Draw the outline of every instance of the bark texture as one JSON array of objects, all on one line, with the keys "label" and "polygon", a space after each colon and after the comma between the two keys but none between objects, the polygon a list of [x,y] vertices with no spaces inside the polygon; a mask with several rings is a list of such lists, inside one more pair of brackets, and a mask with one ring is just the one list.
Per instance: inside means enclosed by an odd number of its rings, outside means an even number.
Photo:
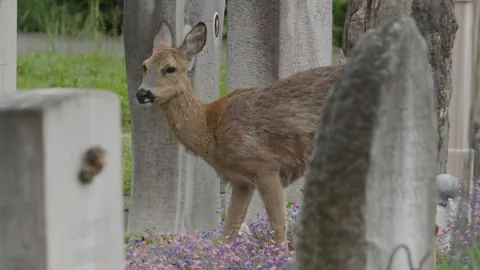
[{"label": "bark texture", "polygon": [[370,29],[375,28],[384,21],[402,14],[410,15],[413,0],[349,0],[346,17],[342,49],[345,56],[349,57],[351,51],[363,34]]},{"label": "bark texture", "polygon": [[454,4],[454,0],[350,0],[348,5],[342,50],[347,58],[361,35],[370,29],[375,27],[384,20],[403,14],[411,15],[416,21],[417,25],[426,41],[429,48],[429,59],[432,70],[435,85],[434,89],[437,96],[437,111],[439,124],[437,133],[439,154],[437,158],[438,169],[438,173],[445,173],[448,153],[448,135],[449,131],[448,106],[451,98],[452,88],[451,70],[452,68],[452,52],[455,36],[458,26],[455,15]]},{"label": "bark texture", "polygon": [[434,87],[437,98],[438,130],[438,146],[439,154],[437,159],[438,173],[445,173],[448,155],[448,142],[449,126],[448,107],[450,102],[452,91],[452,80],[451,76],[452,64],[452,53],[455,36],[458,29],[458,25],[455,14],[454,0],[414,0],[412,7],[412,16],[416,21],[417,25],[427,42],[429,49],[429,53],[430,67],[432,68],[434,83]]}]

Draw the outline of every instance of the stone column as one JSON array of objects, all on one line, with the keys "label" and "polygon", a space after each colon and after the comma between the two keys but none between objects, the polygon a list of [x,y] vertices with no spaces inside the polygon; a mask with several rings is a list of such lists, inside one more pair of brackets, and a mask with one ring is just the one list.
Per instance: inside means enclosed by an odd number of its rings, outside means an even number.
[{"label": "stone column", "polygon": [[[331,32],[332,16],[331,12],[332,4],[330,0],[283,1],[266,0],[262,1],[228,1],[227,8],[229,12],[228,21],[228,87],[229,92],[243,85],[256,85],[267,84],[276,80],[284,78],[296,72],[319,66],[331,64],[332,45]],[[303,196],[299,188],[303,186],[303,178],[286,189],[286,201],[301,202]],[[265,213],[264,206],[258,193],[256,191],[246,219],[255,218],[257,213]],[[230,199],[227,191],[227,201]]]},{"label": "stone column", "polygon": [[[212,228],[219,224],[219,216],[214,212],[219,204],[219,185],[211,169],[188,154],[172,135],[163,119],[160,108],[156,106],[144,107],[137,105],[135,94],[141,82],[142,63],[150,54],[160,21],[167,20],[176,36],[176,46],[183,40],[185,33],[189,28],[185,23],[195,24],[202,20],[212,20],[214,11],[223,9],[220,0],[201,7],[192,2],[169,0],[125,0],[124,5],[124,35],[129,97],[132,119],[132,180],[131,203],[128,224],[128,232],[141,232],[145,229],[152,229],[156,231],[169,232]],[[195,61],[192,72],[195,91],[201,98],[214,99],[218,94],[218,73],[213,72],[219,69],[219,55],[220,48],[217,41],[213,41],[211,35],[209,41]],[[213,24],[207,21],[209,35],[213,33]]]},{"label": "stone column", "polygon": [[[1,177],[0,200],[1,209],[0,226],[0,269],[56,270],[77,269],[124,269],[124,242],[122,180],[120,101],[118,95],[105,90],[39,89],[5,94],[0,101],[0,167]],[[85,161],[87,153],[89,162]]]},{"label": "stone column", "polygon": [[[207,26],[207,41],[202,51],[195,58],[191,76],[194,89],[196,96],[205,102],[211,102],[219,98],[220,67],[222,58],[222,38],[225,4],[225,0],[187,0],[185,7],[185,23],[191,27],[200,22],[205,22]],[[192,223],[190,227],[196,229],[209,229],[220,223],[220,216],[213,213],[220,205],[220,182],[214,170],[200,158],[193,158],[194,162],[194,174],[190,181],[192,194],[184,198],[191,202],[190,213]],[[216,16],[219,19],[216,27],[215,23]]]},{"label": "stone column", "polygon": [[0,97],[5,92],[16,90],[16,81],[17,65],[16,66],[17,51],[17,0],[0,0],[0,25],[3,25],[0,29]]},{"label": "stone column", "polygon": [[471,0],[455,0],[455,13],[458,20],[458,31],[454,43],[452,54],[452,93],[449,108],[449,117],[450,125],[448,145],[448,150],[447,173],[462,179],[470,181],[473,175],[473,160],[474,154],[471,148],[470,137],[470,112],[472,96],[472,44],[473,4]]}]

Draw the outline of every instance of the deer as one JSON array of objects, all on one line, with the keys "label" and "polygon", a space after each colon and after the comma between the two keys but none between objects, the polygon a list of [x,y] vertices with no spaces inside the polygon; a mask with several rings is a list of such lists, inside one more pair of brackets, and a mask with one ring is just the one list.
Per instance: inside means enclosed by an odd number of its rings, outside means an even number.
[{"label": "deer", "polygon": [[166,21],[161,21],[157,35],[154,39],[152,53],[143,63],[143,79],[136,93],[136,101],[143,106],[159,106],[166,123],[173,135],[190,153],[202,159],[213,168],[219,179],[231,185],[231,196],[225,219],[223,241],[228,242],[235,239],[244,220],[255,190],[257,189],[265,207],[269,224],[274,232],[275,245],[288,249],[286,226],[286,209],[284,199],[284,189],[304,175],[313,150],[316,130],[320,120],[322,109],[334,84],[343,71],[343,65],[334,65],[314,68],[296,73],[287,78],[264,85],[245,86],[238,88],[221,98],[209,103],[199,100],[195,95],[187,72],[192,65],[192,59],[201,52],[207,41],[207,28],[204,22],[197,23],[185,36],[180,46],[173,48],[173,36],[171,28]]}]

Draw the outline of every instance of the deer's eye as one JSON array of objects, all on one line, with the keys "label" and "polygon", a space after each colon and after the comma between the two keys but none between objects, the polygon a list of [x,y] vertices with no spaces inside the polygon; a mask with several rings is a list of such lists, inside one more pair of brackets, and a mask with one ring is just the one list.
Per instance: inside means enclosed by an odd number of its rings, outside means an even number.
[{"label": "deer's eye", "polygon": [[143,73],[146,73],[148,68],[147,67],[144,63],[142,66],[143,70]]},{"label": "deer's eye", "polygon": [[168,66],[165,70],[166,73],[172,73],[176,72],[176,68],[171,66]]}]

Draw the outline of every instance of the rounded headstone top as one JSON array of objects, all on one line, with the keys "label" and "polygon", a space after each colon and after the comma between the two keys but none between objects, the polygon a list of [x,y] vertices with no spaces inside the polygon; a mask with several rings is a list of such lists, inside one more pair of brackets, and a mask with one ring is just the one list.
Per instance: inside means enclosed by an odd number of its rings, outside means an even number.
[{"label": "rounded headstone top", "polygon": [[437,175],[435,180],[436,184],[438,204],[442,206],[446,206],[448,202],[448,199],[455,199],[458,197],[458,193],[460,188],[460,186],[459,182],[457,178],[451,175],[447,174],[441,174]]}]

